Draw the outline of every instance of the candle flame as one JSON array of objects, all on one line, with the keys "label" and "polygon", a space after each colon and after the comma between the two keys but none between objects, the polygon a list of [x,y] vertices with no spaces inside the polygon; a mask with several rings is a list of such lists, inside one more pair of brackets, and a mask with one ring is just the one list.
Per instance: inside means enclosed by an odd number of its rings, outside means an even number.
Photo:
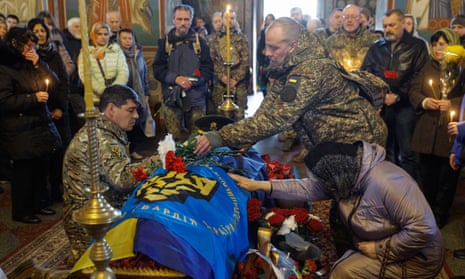
[{"label": "candle flame", "polygon": [[48,87],[49,84],[49,79],[45,79],[45,82]]},{"label": "candle flame", "polygon": [[454,119],[455,113],[455,111],[450,111],[450,121],[451,123]]},{"label": "candle flame", "polygon": [[433,84],[433,80],[431,78],[429,81],[429,85],[432,86]]}]

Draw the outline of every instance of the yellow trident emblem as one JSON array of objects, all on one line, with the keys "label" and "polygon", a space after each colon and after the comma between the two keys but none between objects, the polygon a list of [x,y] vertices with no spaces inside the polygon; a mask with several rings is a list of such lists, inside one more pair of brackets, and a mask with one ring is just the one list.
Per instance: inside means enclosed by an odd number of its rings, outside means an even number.
[{"label": "yellow trident emblem", "polygon": [[183,202],[189,196],[209,200],[215,192],[217,188],[217,182],[213,180],[187,172],[183,173],[178,173],[174,171],[170,171],[164,175],[161,175],[150,178],[136,193],[137,198],[150,202],[167,200]]}]

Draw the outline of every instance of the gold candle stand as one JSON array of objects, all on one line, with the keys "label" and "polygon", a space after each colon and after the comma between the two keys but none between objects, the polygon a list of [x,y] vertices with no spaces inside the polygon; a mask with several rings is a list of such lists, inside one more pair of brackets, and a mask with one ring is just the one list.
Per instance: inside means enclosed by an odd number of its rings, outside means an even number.
[{"label": "gold candle stand", "polygon": [[227,117],[234,119],[234,115],[235,113],[238,109],[238,107],[232,100],[233,97],[231,93],[230,82],[231,69],[232,63],[224,63],[224,64],[226,68],[227,78],[226,91],[226,95],[224,98],[223,102],[218,108],[221,114],[222,114]]}]

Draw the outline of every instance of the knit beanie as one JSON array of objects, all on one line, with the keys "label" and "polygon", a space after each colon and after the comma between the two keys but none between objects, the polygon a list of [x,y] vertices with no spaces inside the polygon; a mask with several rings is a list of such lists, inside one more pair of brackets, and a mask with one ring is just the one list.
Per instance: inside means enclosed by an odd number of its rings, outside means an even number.
[{"label": "knit beanie", "polygon": [[463,15],[456,15],[458,16],[454,16],[451,21],[450,25],[452,26],[453,25],[458,25],[456,24],[460,25],[465,26],[465,16]]},{"label": "knit beanie", "polygon": [[361,141],[354,144],[331,142],[324,142],[315,146],[304,159],[305,162],[310,171],[323,183],[324,183],[329,194],[337,201],[348,198],[351,194],[359,174],[361,168],[362,152]]}]

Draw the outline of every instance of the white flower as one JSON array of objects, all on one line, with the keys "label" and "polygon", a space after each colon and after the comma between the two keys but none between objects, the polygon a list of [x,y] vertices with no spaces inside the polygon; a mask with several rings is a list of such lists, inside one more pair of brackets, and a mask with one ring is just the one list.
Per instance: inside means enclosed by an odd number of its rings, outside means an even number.
[{"label": "white flower", "polygon": [[296,230],[298,225],[295,219],[295,215],[291,215],[283,221],[283,223],[281,227],[277,233],[279,235],[285,235],[291,232],[292,231]]}]

